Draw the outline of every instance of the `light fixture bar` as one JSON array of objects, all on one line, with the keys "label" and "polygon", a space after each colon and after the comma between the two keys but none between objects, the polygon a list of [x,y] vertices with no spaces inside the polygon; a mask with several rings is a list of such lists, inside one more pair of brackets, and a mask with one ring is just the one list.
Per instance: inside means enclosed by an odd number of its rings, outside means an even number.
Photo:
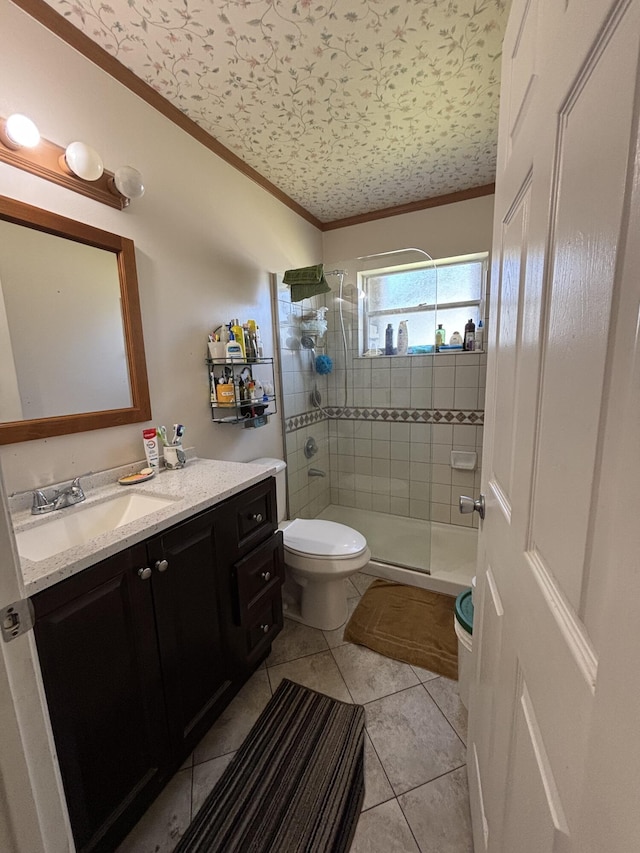
[{"label": "light fixture bar", "polygon": [[[0,142],[0,160],[30,173],[117,209],[123,209],[128,206],[129,200],[109,190],[109,184],[114,174],[105,170],[100,178],[94,181],[85,181],[63,170],[59,163],[60,158],[65,156],[65,148],[41,137],[39,144],[34,148],[9,149]],[[0,124],[6,120],[0,117]]]}]

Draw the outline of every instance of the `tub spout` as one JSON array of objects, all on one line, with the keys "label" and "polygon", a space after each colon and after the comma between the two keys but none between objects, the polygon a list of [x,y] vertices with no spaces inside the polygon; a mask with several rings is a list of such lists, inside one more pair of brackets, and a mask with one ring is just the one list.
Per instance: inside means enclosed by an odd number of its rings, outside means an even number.
[{"label": "tub spout", "polygon": [[323,471],[317,468],[309,468],[308,471],[308,476],[311,477],[326,477],[326,473]]}]

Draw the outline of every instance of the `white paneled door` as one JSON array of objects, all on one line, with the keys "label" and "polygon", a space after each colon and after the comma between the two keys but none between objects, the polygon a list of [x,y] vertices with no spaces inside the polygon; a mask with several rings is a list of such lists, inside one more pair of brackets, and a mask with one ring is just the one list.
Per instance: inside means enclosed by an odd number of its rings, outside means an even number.
[{"label": "white paneled door", "polygon": [[640,294],[638,140],[640,0],[514,0],[504,46],[492,267],[492,294],[483,478],[487,514],[480,533],[468,762],[476,853],[628,853],[640,849],[640,515],[634,507],[640,490],[640,378],[637,331]]}]

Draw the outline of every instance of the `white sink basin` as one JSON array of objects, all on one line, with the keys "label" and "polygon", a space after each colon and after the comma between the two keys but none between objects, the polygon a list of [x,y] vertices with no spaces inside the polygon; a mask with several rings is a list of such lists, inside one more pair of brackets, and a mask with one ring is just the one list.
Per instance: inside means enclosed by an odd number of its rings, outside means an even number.
[{"label": "white sink basin", "polygon": [[135,493],[130,493],[115,496],[101,503],[87,506],[78,505],[67,514],[65,509],[54,512],[52,516],[39,524],[16,533],[16,541],[20,556],[33,561],[43,560],[70,548],[85,544],[102,534],[113,530],[170,505],[174,502],[173,498]]}]

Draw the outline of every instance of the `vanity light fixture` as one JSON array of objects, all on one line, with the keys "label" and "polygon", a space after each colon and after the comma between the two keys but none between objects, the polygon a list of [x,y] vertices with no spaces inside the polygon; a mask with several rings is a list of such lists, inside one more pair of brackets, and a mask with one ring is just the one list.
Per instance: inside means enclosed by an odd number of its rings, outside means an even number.
[{"label": "vanity light fixture", "polygon": [[26,116],[21,114],[11,114],[0,126],[0,139],[4,145],[13,150],[17,150],[21,148],[32,148],[38,145],[40,141],[40,135],[37,127],[33,121]]},{"label": "vanity light fixture", "polygon": [[142,175],[139,171],[130,166],[124,166],[117,169],[114,174],[113,180],[109,182],[110,189],[118,193],[126,199],[134,199],[142,197],[145,191]]},{"label": "vanity light fixture", "polygon": [[66,148],[60,164],[63,168],[67,168],[71,173],[84,180],[89,181],[96,181],[104,174],[104,164],[98,152],[90,146],[82,142],[77,141],[69,144]]},{"label": "vanity light fixture", "polygon": [[14,166],[117,209],[123,209],[130,205],[130,199],[142,197],[145,189],[140,172],[130,166],[121,167],[114,173],[105,170],[102,160],[94,149],[82,142],[74,142],[64,148],[40,136],[34,123],[25,116],[15,114],[6,119],[0,118],[0,161]]}]

